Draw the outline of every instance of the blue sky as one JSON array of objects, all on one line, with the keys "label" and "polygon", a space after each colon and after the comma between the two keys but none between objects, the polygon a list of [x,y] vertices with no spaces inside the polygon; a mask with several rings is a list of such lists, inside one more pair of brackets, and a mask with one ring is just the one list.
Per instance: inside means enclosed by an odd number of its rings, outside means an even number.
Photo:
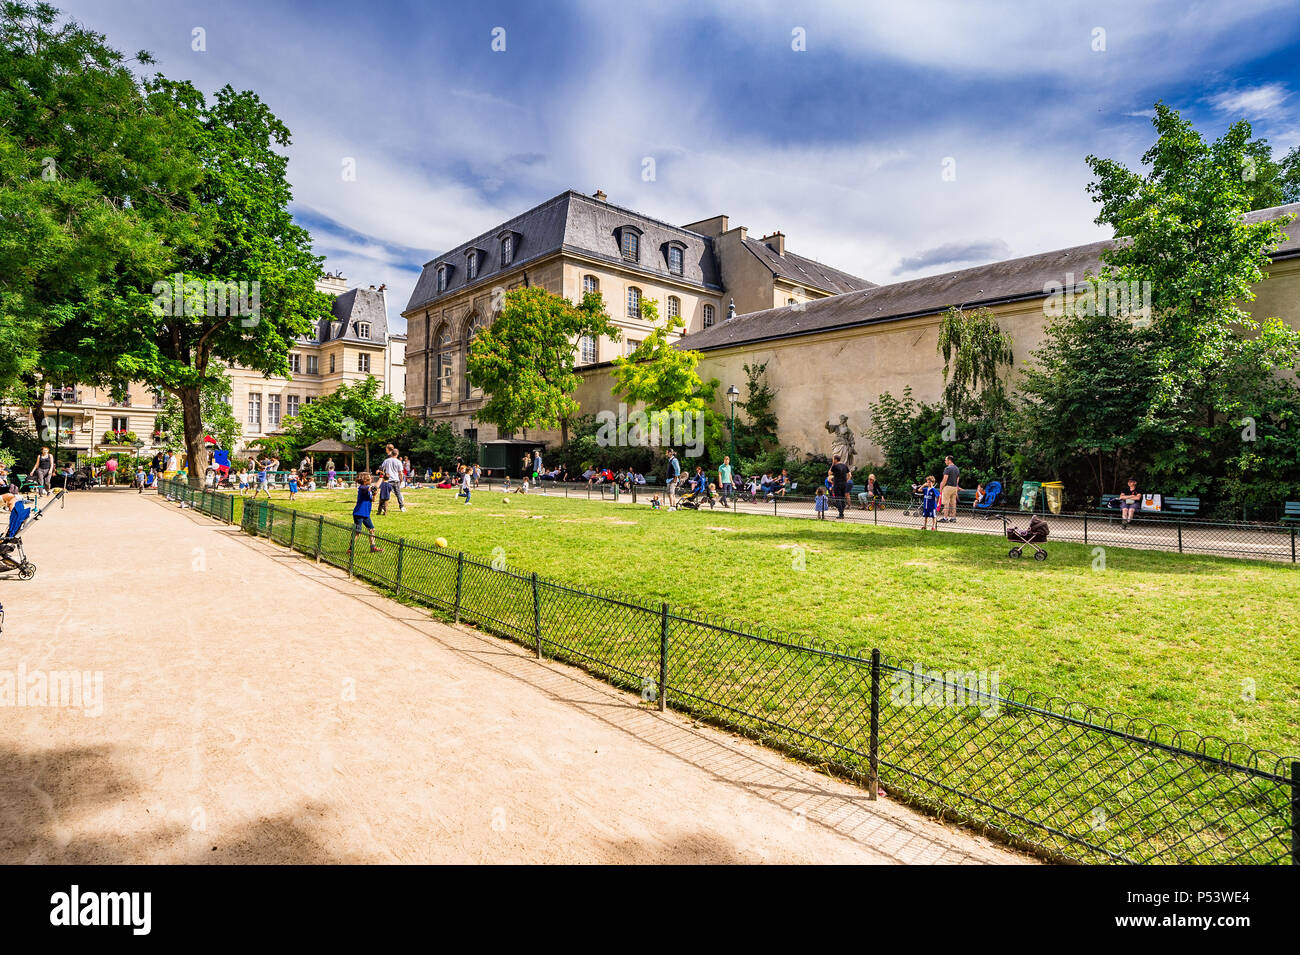
[{"label": "blue sky", "polygon": [[[917,3],[660,0],[635,7],[601,0],[454,3],[316,0],[65,0],[57,5],[125,51],[151,50],[162,72],[212,91],[227,83],[256,91],[294,132],[290,168],[296,215],[311,231],[328,270],[341,270],[354,285],[387,284],[392,317],[404,307],[421,265],[436,254],[565,189],[606,190],[611,201],[672,222],[688,222],[723,212],[758,235],[781,229],[791,250],[881,283],[1104,238],[1085,190],[1089,152],[1135,164],[1152,139],[1149,108],[1162,98],[1214,136],[1243,116],[1281,153],[1300,143],[1300,23],[1293,1],[1239,3],[1163,2],[1016,3],[975,0]],[[496,28],[504,29],[505,51],[491,49]]]}]

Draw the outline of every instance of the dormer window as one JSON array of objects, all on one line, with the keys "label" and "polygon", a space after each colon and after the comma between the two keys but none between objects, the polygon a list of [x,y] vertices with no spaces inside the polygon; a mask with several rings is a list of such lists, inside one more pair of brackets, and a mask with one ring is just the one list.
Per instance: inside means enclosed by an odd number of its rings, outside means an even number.
[{"label": "dormer window", "polygon": [[500,267],[504,268],[512,264],[516,257],[516,253],[520,244],[522,237],[518,232],[507,230],[497,234],[500,254]]},{"label": "dormer window", "polygon": [[685,255],[685,244],[680,242],[673,242],[668,244],[666,251],[668,270],[670,274],[682,275]]},{"label": "dormer window", "polygon": [[466,252],[467,281],[472,281],[478,277],[479,269],[479,252],[475,249],[471,249]]},{"label": "dormer window", "polygon": [[357,328],[357,333],[359,338],[368,339],[371,337],[371,324],[368,322],[359,322]]},{"label": "dormer window", "polygon": [[450,267],[444,264],[437,267],[437,277],[436,286],[438,294],[446,291],[448,285],[450,273]]},{"label": "dormer window", "polygon": [[617,231],[621,257],[626,261],[639,262],[641,230],[635,226],[626,225],[620,227]]}]

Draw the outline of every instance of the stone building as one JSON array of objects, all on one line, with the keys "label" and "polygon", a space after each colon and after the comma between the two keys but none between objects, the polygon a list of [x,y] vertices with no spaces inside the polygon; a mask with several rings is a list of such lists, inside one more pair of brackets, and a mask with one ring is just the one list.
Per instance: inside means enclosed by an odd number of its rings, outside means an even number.
[{"label": "stone building", "polygon": [[[720,379],[719,401],[730,384],[745,387],[744,363],[767,363],[767,377],[774,391],[780,444],[812,453],[828,454],[832,438],[825,426],[845,414],[855,434],[859,465],[881,460],[878,448],[868,439],[869,407],[886,391],[897,396],[909,385],[918,401],[938,402],[943,388],[942,361],[937,349],[939,323],[949,307],[989,308],[1012,338],[1016,366],[1022,365],[1042,342],[1053,299],[1048,290],[1081,283],[1087,273],[1098,274],[1104,241],[881,286],[875,286],[813,301],[741,314],[710,327],[694,329],[676,344],[702,352],[699,374]],[[1273,254],[1267,278],[1255,287],[1255,300],[1244,304],[1255,318],[1276,317],[1300,328],[1300,217],[1286,225],[1287,239]],[[586,414],[615,407],[609,365],[588,367],[576,396]],[[1300,215],[1300,203],[1249,213],[1250,221]]]},{"label": "stone building", "polygon": [[726,215],[678,227],[610,203],[603,191],[589,197],[569,190],[426,262],[402,316],[408,321],[410,367],[406,406],[409,414],[431,421],[448,421],[473,440],[486,441],[512,437],[474,419],[484,396],[470,385],[465,371],[468,346],[478,329],[490,323],[505,292],[523,286],[538,286],[577,302],[587,290],[599,291],[622,340],[589,339],[574,343],[580,365],[599,366],[633,350],[652,329],[642,314],[641,302],[655,300],[660,316],[680,317],[687,335],[709,330],[724,318],[733,299],[737,308],[765,308],[791,301],[804,302],[855,289],[870,288],[871,283],[788,252],[779,231],[760,240],[749,239],[745,227],[729,228]]}]

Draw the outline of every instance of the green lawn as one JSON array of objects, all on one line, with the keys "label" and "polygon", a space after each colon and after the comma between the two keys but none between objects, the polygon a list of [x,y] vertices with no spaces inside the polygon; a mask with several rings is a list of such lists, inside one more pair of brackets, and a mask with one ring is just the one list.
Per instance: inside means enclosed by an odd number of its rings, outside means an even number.
[{"label": "green lawn", "polygon": [[[562,581],[670,603],[678,613],[690,608],[866,650],[873,648],[936,668],[999,672],[1000,682],[1288,754],[1300,754],[1300,617],[1295,598],[1300,571],[1290,566],[1108,547],[1105,570],[1093,570],[1092,546],[1051,542],[1049,561],[1009,560],[1001,538],[944,531],[938,533],[740,514],[652,511],[648,507],[552,497],[477,493],[467,508],[448,490],[418,489],[406,492],[408,511],[376,518],[380,534],[428,542],[443,536],[451,549],[486,559],[502,547],[510,566]],[[354,490],[301,496],[295,507],[347,521]],[[280,491],[273,502],[288,503]]]}]

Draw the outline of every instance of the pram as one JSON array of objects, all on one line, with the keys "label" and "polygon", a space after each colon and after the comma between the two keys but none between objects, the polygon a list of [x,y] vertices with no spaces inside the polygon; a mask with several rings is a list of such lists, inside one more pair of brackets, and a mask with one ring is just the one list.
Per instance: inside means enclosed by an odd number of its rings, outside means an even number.
[{"label": "pram", "polygon": [[694,484],[690,484],[686,490],[679,493],[677,497],[677,503],[681,506],[697,510],[706,502],[712,509],[716,503],[716,498],[711,485],[705,493],[697,490]]},{"label": "pram", "polygon": [[1008,527],[1006,533],[1008,540],[1017,542],[1019,546],[1010,549],[1008,556],[1014,558],[1019,558],[1023,556],[1023,551],[1026,543],[1035,549],[1034,560],[1042,561],[1047,559],[1047,552],[1037,545],[1048,540],[1049,527],[1046,521],[1034,514],[1030,520],[1028,527],[1023,531],[1015,527]]},{"label": "pram", "polygon": [[40,516],[40,512],[36,507],[28,505],[26,501],[20,498],[14,501],[9,517],[6,535],[0,542],[0,574],[16,571],[20,580],[29,580],[35,575],[36,565],[26,558],[21,537],[23,530]]},{"label": "pram", "polygon": [[904,516],[910,517],[920,515],[922,511],[924,502],[924,494],[926,485],[921,483],[911,485],[911,491],[912,497],[910,502],[905,509]]}]

